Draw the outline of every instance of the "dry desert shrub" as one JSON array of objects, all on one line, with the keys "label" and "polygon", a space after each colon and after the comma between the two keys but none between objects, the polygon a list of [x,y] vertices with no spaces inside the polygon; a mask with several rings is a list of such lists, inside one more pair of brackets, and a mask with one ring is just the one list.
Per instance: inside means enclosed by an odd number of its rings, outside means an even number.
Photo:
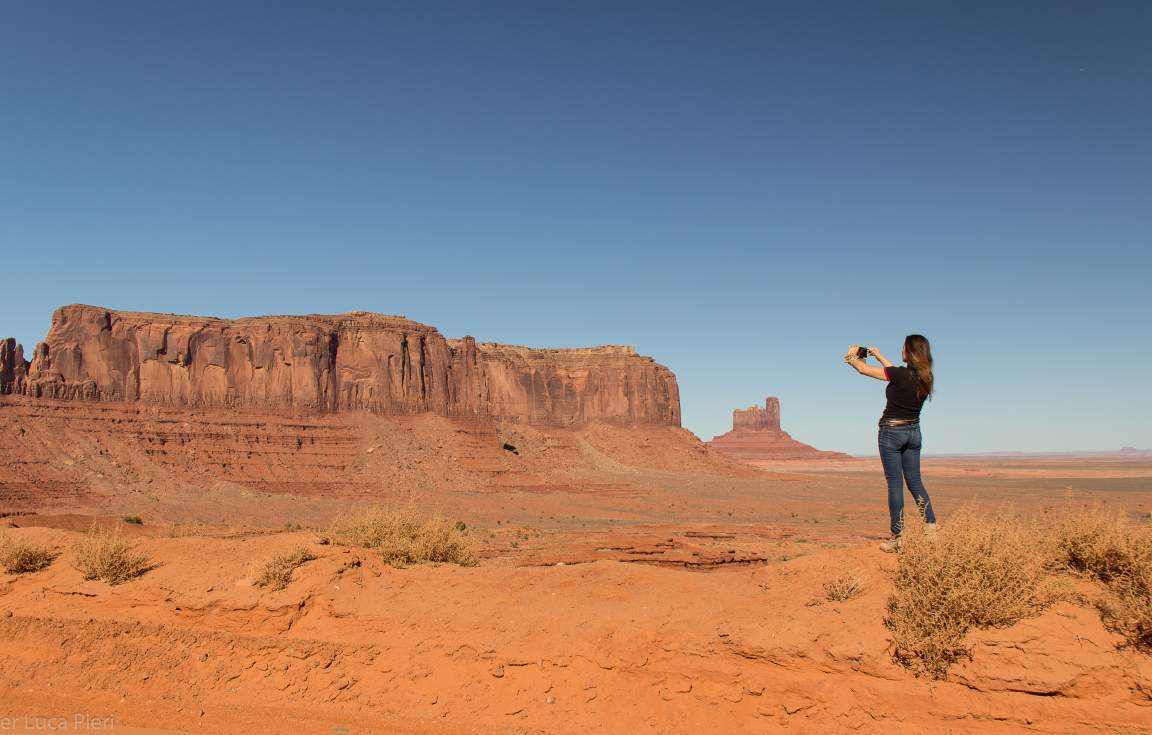
[{"label": "dry desert shrub", "polygon": [[10,574],[21,574],[34,572],[45,568],[50,565],[57,555],[50,549],[30,543],[16,540],[5,534],[0,534],[0,567]]},{"label": "dry desert shrub", "polygon": [[863,593],[865,585],[863,580],[859,573],[854,570],[849,569],[843,571],[823,585],[826,597],[829,601],[842,602],[856,597]]},{"label": "dry desert shrub", "polygon": [[1117,511],[1110,512],[1098,506],[1066,512],[1056,523],[1051,535],[1055,539],[1056,563],[1103,584],[1106,592],[1098,602],[1104,624],[1124,636],[1128,644],[1147,650],[1152,649],[1152,525],[1132,523]]},{"label": "dry desert shrub", "polygon": [[1110,511],[1100,506],[1066,511],[1055,523],[1052,533],[1057,553],[1057,563],[1106,583],[1120,577],[1138,575],[1149,562],[1152,555],[1152,525],[1131,523],[1118,511]]},{"label": "dry desert shrub", "polygon": [[209,531],[210,526],[202,522],[196,521],[194,522],[180,522],[174,523],[167,528],[166,535],[171,538],[181,538],[204,535]]},{"label": "dry desert shrub", "polygon": [[101,531],[94,527],[73,546],[74,566],[82,575],[85,580],[101,580],[111,585],[116,585],[140,576],[152,568],[149,558],[144,554],[136,552],[134,546],[120,535],[118,531]]},{"label": "dry desert shrub", "polygon": [[1122,635],[1131,646],[1152,652],[1152,579],[1152,572],[1146,567],[1139,576],[1125,576],[1116,578],[1108,587],[1108,592],[1097,602],[1104,625]]},{"label": "dry desert shrub", "polygon": [[987,514],[961,512],[936,534],[925,533],[924,524],[913,521],[905,531],[895,576],[895,593],[889,598],[886,625],[891,631],[895,660],[918,673],[942,679],[951,663],[971,654],[964,637],[971,628],[1003,627],[1040,612],[1059,597],[1059,588],[1048,569],[1052,549],[1035,527],[1007,513]]},{"label": "dry desert shrub", "polygon": [[255,579],[255,585],[262,587],[269,587],[274,590],[284,589],[291,581],[292,573],[296,568],[309,561],[317,558],[307,547],[301,547],[292,552],[276,556],[264,563],[260,568]]},{"label": "dry desert shrub", "polygon": [[426,516],[411,508],[386,508],[376,507],[350,518],[334,523],[325,536],[333,543],[375,550],[386,563],[400,567],[421,563],[446,563],[468,566],[476,565],[477,561],[464,531],[457,525],[438,515]]}]

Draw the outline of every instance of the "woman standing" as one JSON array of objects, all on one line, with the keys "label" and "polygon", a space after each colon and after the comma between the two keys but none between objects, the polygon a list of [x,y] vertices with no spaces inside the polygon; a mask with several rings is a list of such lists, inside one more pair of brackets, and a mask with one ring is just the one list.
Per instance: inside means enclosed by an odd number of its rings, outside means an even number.
[{"label": "woman standing", "polygon": [[[922,514],[929,530],[934,530],[936,520],[929,496],[921,480],[920,459],[922,440],[919,422],[922,405],[933,394],[933,364],[929,342],[925,337],[915,334],[906,337],[901,355],[906,367],[896,367],[875,347],[864,349],[852,344],[844,360],[861,374],[887,382],[886,394],[887,404],[879,423],[878,446],[887,483],[891,538],[880,545],[881,550],[893,552],[899,549],[903,523],[904,496],[902,487],[905,483]],[[869,365],[866,361],[868,353],[876,358],[880,367]]]}]

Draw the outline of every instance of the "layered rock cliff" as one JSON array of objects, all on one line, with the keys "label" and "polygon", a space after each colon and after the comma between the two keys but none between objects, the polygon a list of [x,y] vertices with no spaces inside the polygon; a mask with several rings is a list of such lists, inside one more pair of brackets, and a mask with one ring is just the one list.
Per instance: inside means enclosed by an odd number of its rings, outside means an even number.
[{"label": "layered rock cliff", "polygon": [[0,340],[0,395],[14,392],[18,393],[22,391],[25,384],[28,364],[24,358],[23,347],[12,338]]},{"label": "layered rock cliff", "polygon": [[401,317],[359,312],[337,315],[273,316],[233,320],[119,311],[73,304],[56,310],[49,333],[28,362],[14,339],[0,341],[0,392],[42,398],[121,401],[195,407],[221,406],[316,411],[364,410],[384,414],[478,415],[528,423],[565,425],[591,421],[678,425],[681,417],[675,374],[629,347],[613,346],[576,349],[539,349],[477,342],[471,337],[448,341],[435,328]]},{"label": "layered rock cliff", "polygon": [[715,438],[708,444],[711,448],[727,456],[743,461],[822,458],[849,458],[846,454],[819,450],[811,446],[795,440],[781,428],[781,418],[780,403],[778,397],[768,397],[763,408],[757,406],[733,410],[733,430]]}]

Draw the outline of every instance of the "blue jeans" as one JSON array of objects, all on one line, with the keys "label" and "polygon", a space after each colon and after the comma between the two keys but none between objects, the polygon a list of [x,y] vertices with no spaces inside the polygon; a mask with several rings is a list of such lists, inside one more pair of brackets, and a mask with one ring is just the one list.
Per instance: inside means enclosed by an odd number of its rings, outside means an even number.
[{"label": "blue jeans", "polygon": [[920,459],[922,440],[920,429],[917,425],[906,427],[880,427],[878,438],[879,452],[887,482],[891,529],[892,536],[899,536],[903,529],[903,519],[904,503],[903,486],[906,481],[908,489],[928,524],[936,522],[930,499],[921,480]]}]

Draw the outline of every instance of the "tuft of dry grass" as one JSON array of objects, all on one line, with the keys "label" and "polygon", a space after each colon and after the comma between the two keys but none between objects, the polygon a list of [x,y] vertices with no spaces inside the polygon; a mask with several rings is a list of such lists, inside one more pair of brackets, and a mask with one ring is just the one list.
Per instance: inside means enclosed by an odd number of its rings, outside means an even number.
[{"label": "tuft of dry grass", "polygon": [[399,567],[422,563],[446,563],[472,567],[477,561],[466,536],[466,532],[457,525],[438,515],[426,516],[411,508],[393,508],[375,507],[355,516],[335,523],[325,535],[332,543],[374,549],[386,563]]},{"label": "tuft of dry grass", "polygon": [[145,554],[136,552],[133,544],[122,537],[118,531],[100,531],[94,527],[73,546],[73,565],[82,575],[85,580],[101,580],[111,585],[117,585],[140,576],[152,568],[151,562]]},{"label": "tuft of dry grass", "polygon": [[843,571],[832,579],[824,583],[823,587],[825,592],[826,599],[835,602],[842,602],[855,598],[864,592],[865,583],[857,571],[849,569]]},{"label": "tuft of dry grass", "polygon": [[56,555],[51,549],[26,542],[16,540],[5,534],[0,534],[0,566],[9,574],[21,574],[35,572],[45,568],[53,562]]},{"label": "tuft of dry grass", "polygon": [[170,538],[180,538],[205,535],[210,530],[210,526],[206,523],[197,521],[191,522],[179,522],[171,524],[166,531],[166,535]]},{"label": "tuft of dry grass", "polygon": [[318,558],[306,547],[301,547],[292,552],[276,556],[266,562],[260,567],[254,582],[259,587],[269,587],[274,590],[281,590],[287,587],[291,580],[293,571],[298,567],[307,562]]},{"label": "tuft of dry grass", "polygon": [[951,664],[971,653],[964,640],[969,629],[1006,626],[1038,613],[1060,597],[1060,588],[1049,572],[1052,549],[1035,527],[1007,513],[981,514],[961,511],[935,534],[926,534],[922,523],[912,522],[906,527],[895,576],[895,591],[889,600],[885,624],[891,632],[895,660],[918,673],[941,679]]},{"label": "tuft of dry grass", "polygon": [[1067,512],[1054,526],[1052,533],[1056,550],[1055,563],[1101,583],[1106,590],[1097,605],[1106,626],[1122,635],[1129,645],[1152,651],[1152,525],[1145,523],[1135,524],[1119,513],[1098,506]]}]

